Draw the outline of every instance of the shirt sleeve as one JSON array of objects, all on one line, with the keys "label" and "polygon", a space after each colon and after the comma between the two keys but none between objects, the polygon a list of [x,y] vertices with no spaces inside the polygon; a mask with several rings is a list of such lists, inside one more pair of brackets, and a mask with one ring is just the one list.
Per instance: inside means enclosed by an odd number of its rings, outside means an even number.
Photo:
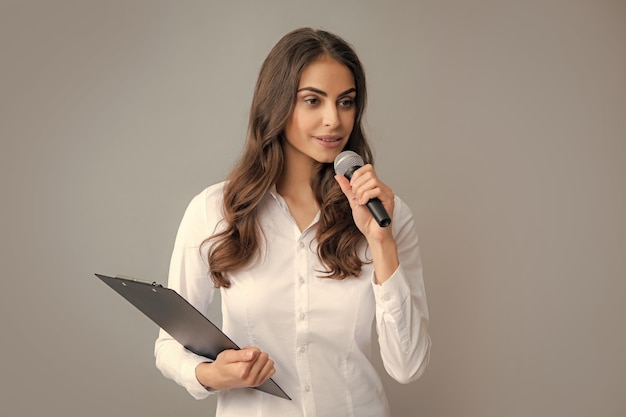
[{"label": "shirt sleeve", "polygon": [[[206,191],[194,198],[187,208],[178,230],[170,264],[168,283],[168,287],[176,291],[199,311],[206,315],[216,290],[210,278],[206,253],[202,244],[210,234],[209,223],[207,213],[207,195]],[[184,388],[196,399],[201,399],[205,398],[215,391],[209,391],[199,383],[195,375],[195,369],[201,362],[211,362],[208,358],[195,354],[186,349],[166,332],[161,329],[155,344],[155,351],[156,365],[165,377],[173,380]]]},{"label": "shirt sleeve", "polygon": [[381,285],[377,285],[372,277],[373,290],[376,304],[376,325],[381,355],[385,369],[391,377],[401,383],[407,383],[417,380],[424,372],[429,362],[431,341],[428,331],[429,316],[422,270],[422,266],[418,239],[412,214],[408,206],[396,197],[396,207],[392,224],[394,228],[393,232],[397,243],[400,265],[388,280]]}]

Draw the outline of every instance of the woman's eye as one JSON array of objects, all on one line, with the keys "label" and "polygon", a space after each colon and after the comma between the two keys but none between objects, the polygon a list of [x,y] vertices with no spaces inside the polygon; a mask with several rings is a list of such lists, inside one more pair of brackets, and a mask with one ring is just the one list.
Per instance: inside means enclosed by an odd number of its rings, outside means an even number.
[{"label": "woman's eye", "polygon": [[311,105],[315,105],[319,103],[319,100],[316,98],[307,98],[303,101],[308,104]]},{"label": "woman's eye", "polygon": [[340,106],[347,108],[351,107],[354,103],[355,102],[351,99],[344,99],[339,102]]}]

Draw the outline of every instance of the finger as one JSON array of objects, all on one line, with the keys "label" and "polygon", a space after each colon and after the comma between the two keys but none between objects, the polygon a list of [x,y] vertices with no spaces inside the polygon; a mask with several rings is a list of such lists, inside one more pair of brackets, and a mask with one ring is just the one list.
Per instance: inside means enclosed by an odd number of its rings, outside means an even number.
[{"label": "finger", "polygon": [[260,385],[266,381],[270,378],[276,373],[275,366],[274,362],[272,360],[268,360],[264,367],[263,368],[260,372],[257,379],[256,386]]},{"label": "finger", "polygon": [[269,356],[266,352],[261,352],[255,362],[251,366],[248,374],[246,379],[246,383],[251,386],[255,386],[255,385],[259,384],[260,375],[269,360]]},{"label": "finger", "polygon": [[356,170],[352,175],[350,180],[350,184],[352,187],[361,185],[364,182],[371,178],[376,178],[376,175],[372,165],[368,164]]},{"label": "finger", "polygon": [[[261,356],[262,352],[257,348],[252,346],[249,346],[242,349],[244,352],[245,358],[249,360],[239,362],[237,367],[239,370],[237,374],[242,381],[246,381],[252,378],[256,375],[256,371],[254,370],[254,366]],[[247,386],[249,384],[246,382]]]},{"label": "finger", "polygon": [[352,194],[350,182],[345,176],[338,174],[336,176],[335,174],[335,179],[338,183],[341,189],[344,194],[349,200],[352,196]]},{"label": "finger", "polygon": [[353,209],[358,206],[358,199],[355,195],[349,182],[347,178],[339,174],[334,177],[339,184],[342,191],[348,200],[351,208]]},{"label": "finger", "polygon": [[367,204],[369,201],[375,198],[379,198],[381,194],[381,189],[379,188],[372,188],[374,189],[369,189],[359,194],[357,198],[357,202],[361,205]]},{"label": "finger", "polygon": [[[360,204],[364,204],[370,199],[364,199],[364,195],[367,193],[371,198],[373,194],[374,198],[380,194],[381,188],[381,183],[377,178],[371,177],[369,178],[364,178],[361,183],[352,185],[352,191],[354,195],[358,200]],[[371,192],[374,191],[374,194]]]},{"label": "finger", "polygon": [[248,348],[238,350],[230,349],[222,352],[218,355],[223,361],[227,363],[244,362],[250,362],[254,361],[259,351],[258,349]]},{"label": "finger", "polygon": [[380,188],[382,184],[378,178],[370,175],[367,175],[360,178],[356,181],[351,183],[351,189],[354,195],[361,201],[364,193],[372,189]]}]

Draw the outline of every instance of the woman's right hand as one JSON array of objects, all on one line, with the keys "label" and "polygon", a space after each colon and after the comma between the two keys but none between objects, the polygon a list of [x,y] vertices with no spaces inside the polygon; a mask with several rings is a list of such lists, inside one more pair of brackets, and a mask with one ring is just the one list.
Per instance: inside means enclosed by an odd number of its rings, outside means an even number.
[{"label": "woman's right hand", "polygon": [[206,362],[199,364],[196,368],[196,377],[201,384],[206,387],[217,390],[222,390],[245,387],[255,387],[260,385],[275,374],[274,362],[269,359],[269,355],[255,347],[246,347],[239,350],[227,350],[223,351],[219,354],[214,362]]}]

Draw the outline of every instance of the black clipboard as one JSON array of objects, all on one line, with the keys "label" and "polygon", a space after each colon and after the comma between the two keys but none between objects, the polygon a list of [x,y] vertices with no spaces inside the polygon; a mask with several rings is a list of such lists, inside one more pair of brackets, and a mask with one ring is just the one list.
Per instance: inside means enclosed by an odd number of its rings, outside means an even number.
[{"label": "black clipboard", "polygon": [[[228,349],[240,349],[235,343],[207,318],[178,293],[155,282],[151,283],[119,275],[114,277],[98,274],[94,274],[105,283],[137,308],[191,352],[214,360],[221,351]],[[261,385],[253,388],[285,399],[292,400],[271,378]]]}]

